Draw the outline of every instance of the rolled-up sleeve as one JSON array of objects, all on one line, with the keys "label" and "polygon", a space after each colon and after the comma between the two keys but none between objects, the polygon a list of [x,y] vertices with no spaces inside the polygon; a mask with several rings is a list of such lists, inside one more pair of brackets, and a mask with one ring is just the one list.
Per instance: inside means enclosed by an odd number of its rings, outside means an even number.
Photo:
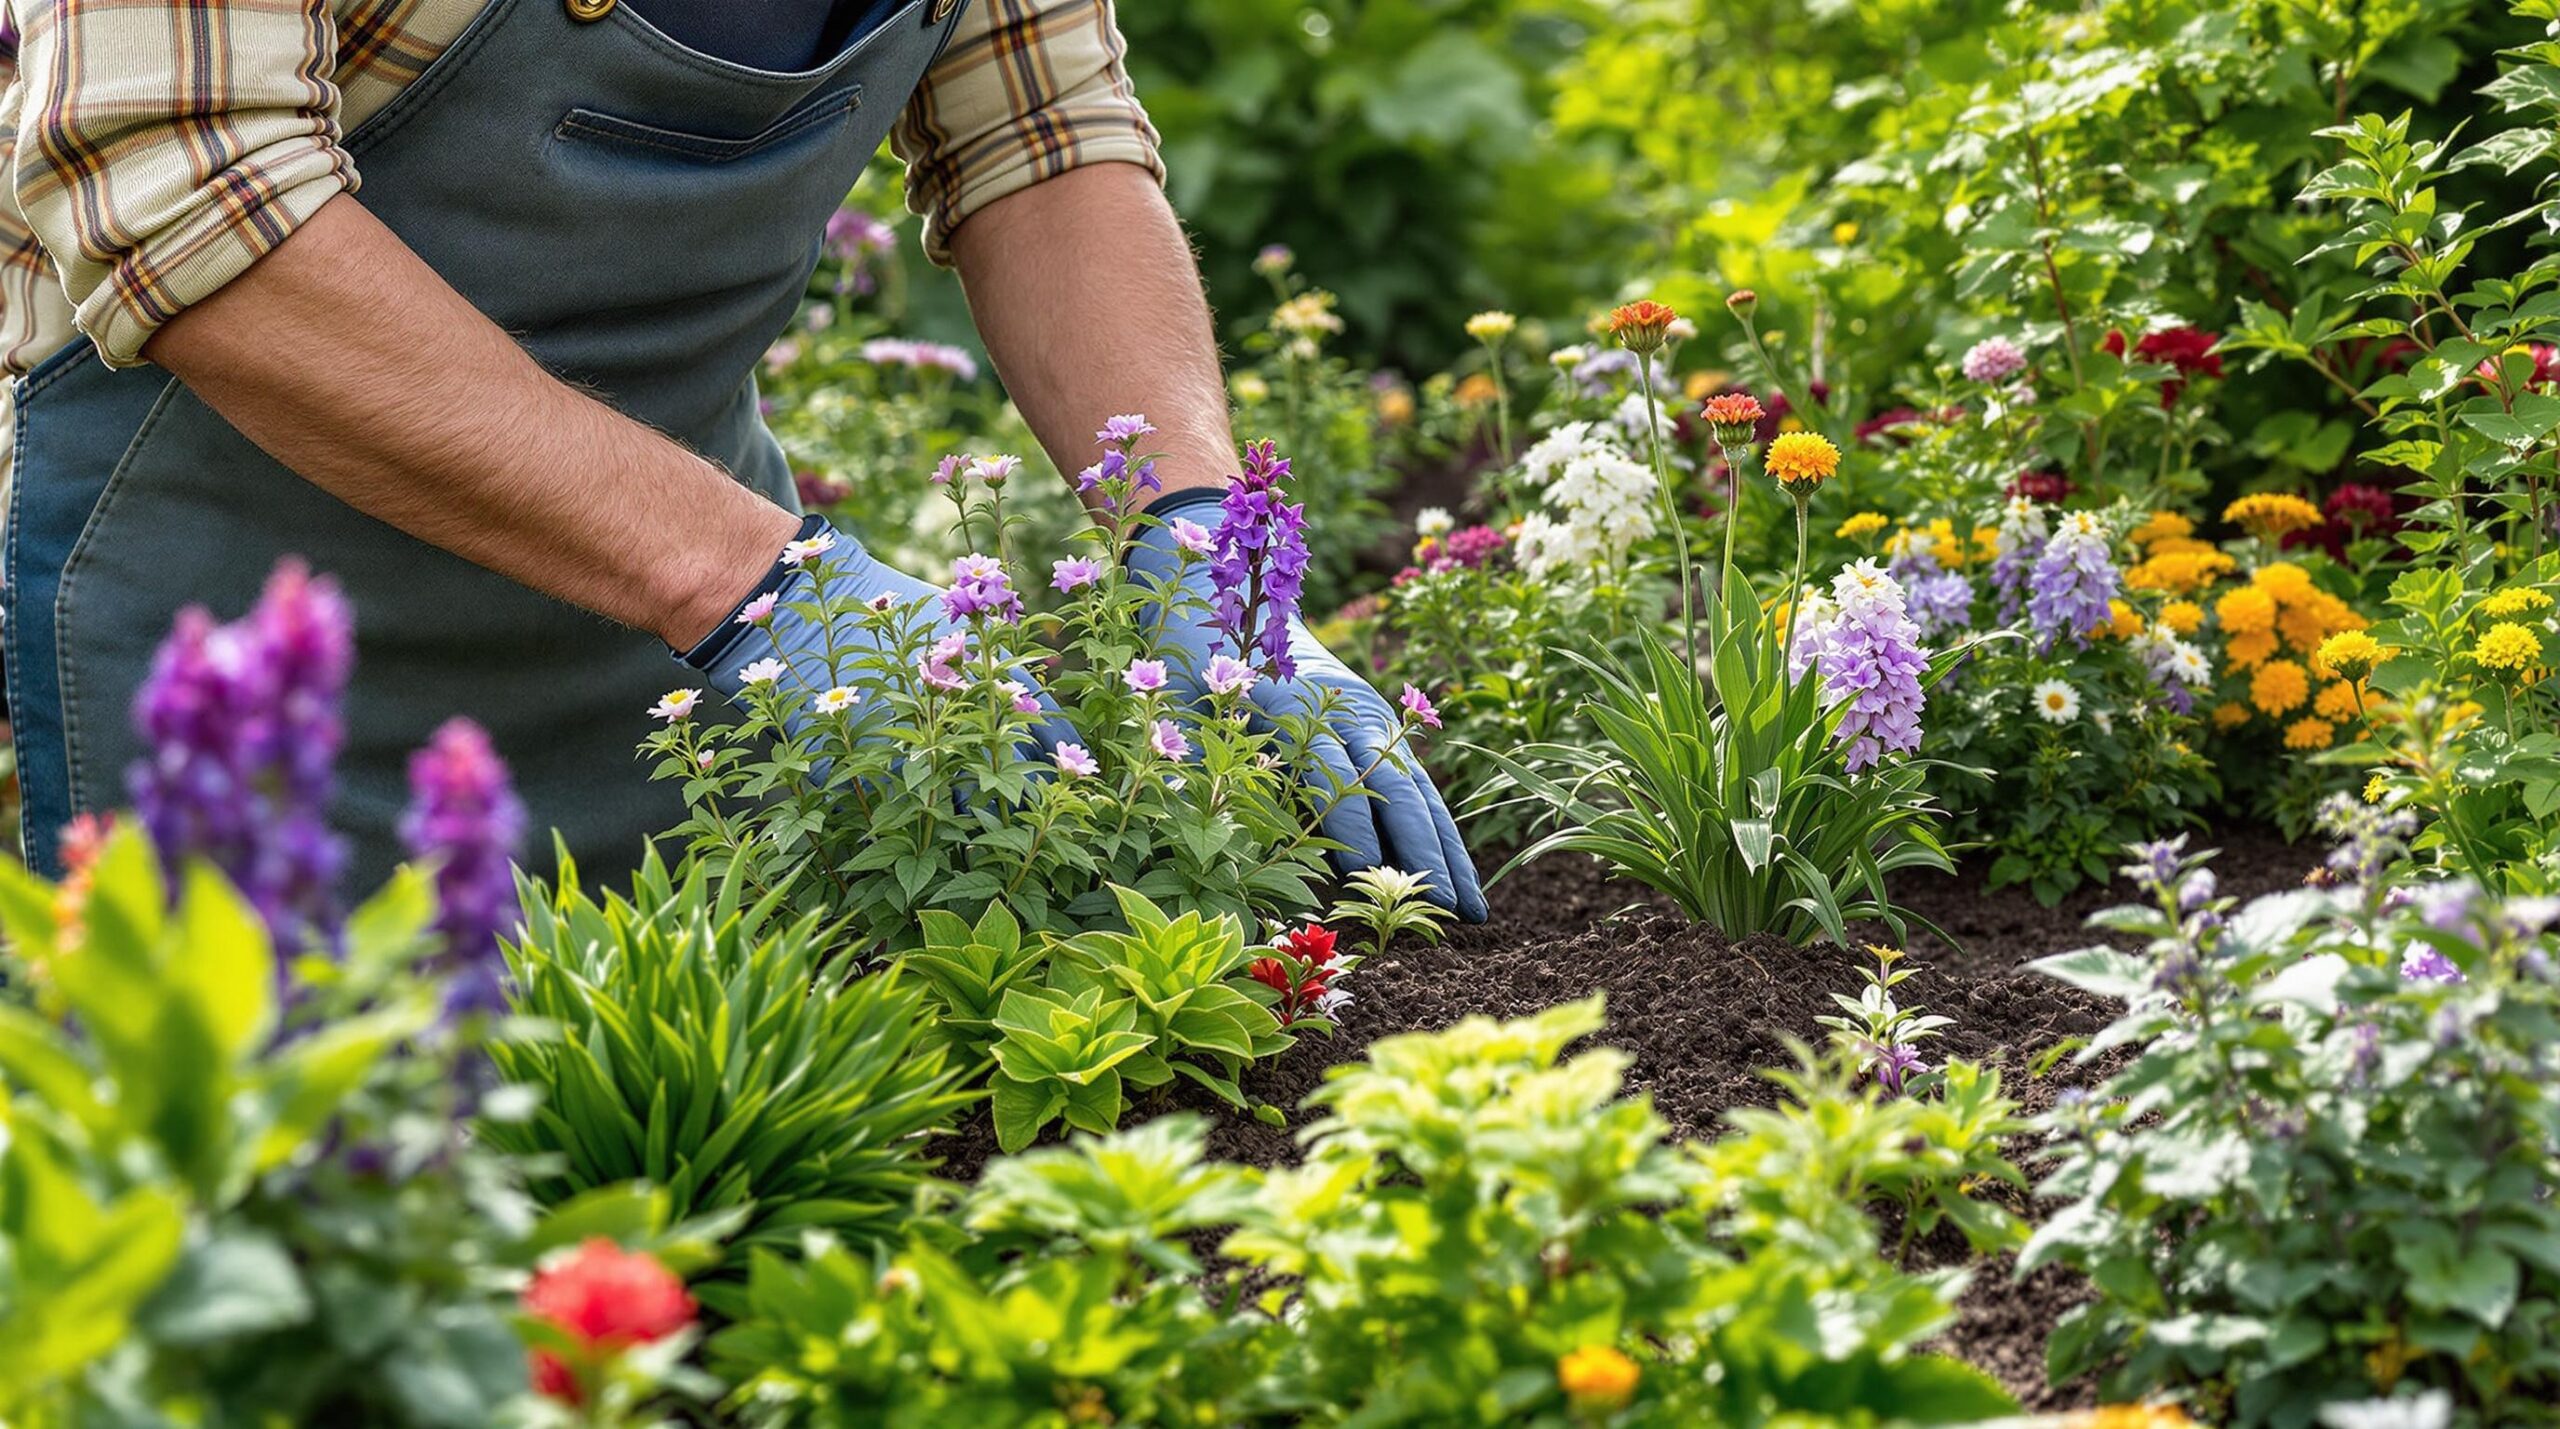
[{"label": "rolled-up sleeve", "polygon": [[948,237],[967,217],[994,200],[1089,163],[1121,162],[1139,165],[1163,182],[1159,140],[1123,68],[1125,47],[1110,0],[974,0],[944,53],[909,104],[892,136],[893,148],[907,165],[907,206],[926,218],[925,250],[936,263],[949,263]]},{"label": "rolled-up sleeve", "polygon": [[112,365],[131,365],[157,328],[242,273],[333,197],[356,187],[357,175],[339,140],[339,97],[331,77],[338,43],[329,0],[193,0],[189,3],[139,3],[135,0],[22,0],[14,189],[27,226],[49,255],[82,330]]}]

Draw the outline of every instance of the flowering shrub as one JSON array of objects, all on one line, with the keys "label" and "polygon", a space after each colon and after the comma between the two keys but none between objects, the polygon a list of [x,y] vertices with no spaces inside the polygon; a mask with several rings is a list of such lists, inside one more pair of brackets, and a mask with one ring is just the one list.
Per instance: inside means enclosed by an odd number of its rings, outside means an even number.
[{"label": "flowering shrub", "polygon": [[[1316,828],[1334,804],[1366,794],[1335,779],[1301,783],[1320,718],[1247,719],[1252,682],[1286,675],[1269,628],[1242,630],[1243,611],[1286,612],[1305,565],[1298,510],[1276,486],[1289,467],[1263,443],[1232,486],[1216,530],[1174,517],[1169,529],[1175,579],[1134,576],[1126,561],[1139,532],[1164,525],[1136,510],[1154,475],[1136,444],[1150,428],[1135,417],[1100,434],[1105,456],[1090,475],[1115,514],[1077,537],[1094,554],[1054,560],[1048,584],[1064,597],[1057,611],[1026,612],[997,489],[947,463],[956,502],[982,514],[990,553],[954,563],[954,586],[935,604],[857,603],[840,593],[825,551],[808,551],[811,617],[857,627],[875,648],[745,665],[741,719],[726,725],[699,718],[686,691],[658,710],[666,725],[646,741],[658,777],[683,781],[692,815],[676,832],[717,870],[737,869],[755,892],[781,891],[793,908],[849,920],[861,944],[913,945],[918,911],[940,907],[970,918],[1001,901],[1030,929],[1066,932],[1115,917],[1114,885],[1170,907],[1250,920],[1306,910],[1327,844]],[[1226,645],[1197,672],[1210,693],[1198,708],[1175,696],[1161,616],[1202,609],[1178,577],[1206,567]],[[1081,738],[1042,755],[1031,736],[1045,715],[1028,691],[1036,681],[1070,711]],[[1379,757],[1409,743],[1427,721],[1411,709]]]},{"label": "flowering shrub", "polygon": [[2550,900],[2500,901],[2469,881],[2403,873],[2412,819],[2339,801],[2328,822],[2345,840],[2330,861],[2332,889],[2285,893],[2241,907],[2216,894],[2210,863],[2175,840],[2138,846],[2127,872],[2150,901],[2099,916],[2099,924],[2146,940],[2140,954],[2100,946],[2043,960],[2052,976],[2127,1003],[2126,1015],[2081,1054],[2130,1047],[2133,1059],[2092,1096],[2073,1099],[2047,1119],[2056,1163],[2044,1191],[2065,1201],[2020,1256],[2021,1273],[2054,1261],[2088,1273],[2100,1297],[2057,1326],[2050,1357],[2057,1378],[2097,1368],[2112,1391],[2188,1388],[2206,1412],[2244,1422],[2297,1422],[2316,1404],[2431,1388],[2449,1394],[2467,1422],[2508,1423],[2551,1401],[2560,1215],[2543,1191],[2560,1171],[2552,1091],[2560,1001]]}]

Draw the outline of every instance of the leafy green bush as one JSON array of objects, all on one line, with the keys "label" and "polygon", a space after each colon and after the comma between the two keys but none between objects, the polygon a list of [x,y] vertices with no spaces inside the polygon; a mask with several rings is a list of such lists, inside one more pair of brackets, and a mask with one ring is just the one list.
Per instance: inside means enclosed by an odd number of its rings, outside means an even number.
[{"label": "leafy green bush", "polygon": [[[534,1219],[504,1166],[460,1130],[473,1046],[462,1031],[438,1029],[439,991],[411,970],[433,948],[429,883],[404,871],[346,922],[341,958],[281,980],[267,931],[246,900],[207,865],[191,865],[167,882],[142,834],[127,828],[59,889],[0,860],[0,912],[13,984],[31,979],[60,1020],[6,1004],[0,1011],[0,1419],[26,1425],[351,1423],[460,1428],[491,1423],[526,1387],[524,1350],[508,1323],[506,1281]],[[503,1125],[505,1100],[492,1098],[483,1113]]]},{"label": "leafy green bush", "polygon": [[922,1145],[969,1101],[941,1050],[928,1043],[924,992],[892,975],[849,976],[840,965],[840,935],[813,916],[789,917],[776,894],[749,901],[738,876],[715,880],[698,864],[674,877],[652,850],[627,896],[608,892],[600,904],[582,889],[564,852],[557,889],[523,880],[524,932],[508,950],[517,1013],[550,1023],[549,1033],[508,1038],[490,1049],[507,1078],[544,1089],[546,1101],[530,1119],[486,1128],[491,1144],[533,1161],[532,1191],[548,1205],[633,1180],[664,1188],[677,1221],[730,1212],[741,1222],[726,1265],[739,1269],[757,1245],[792,1246],[812,1227],[867,1241],[894,1235],[930,1170]]},{"label": "leafy green bush", "polygon": [[[1907,1276],[1878,1258],[1875,1223],[1857,1208],[1918,1174],[1928,1125],[1922,1104],[1847,1092],[1841,1062],[1799,1083],[1804,1115],[1773,1119],[1701,1156],[1674,1149],[1645,1100],[1619,1098],[1625,1055],[1603,1048],[1563,1061],[1564,1048],[1601,1025],[1597,999],[1506,1025],[1473,1018],[1446,1032],[1391,1037],[1321,1090],[1304,1166],[1265,1174],[1205,1162],[1202,1124],[1183,1117],[994,1163],[952,1216],[917,1223],[905,1249],[872,1259],[824,1244],[802,1263],[758,1252],[740,1322],[712,1342],[713,1365],[737,1383],[731,1404],[754,1425],[1184,1423],[1761,1425],[1804,1414],[1843,1424],[1962,1422],[2008,1412],[2012,1403],[1977,1372],[1911,1348],[1946,1322],[1961,1276]],[[1232,1225],[1221,1255],[1296,1284],[1246,1298],[1236,1269],[1205,1277],[1193,1249],[1201,1231]],[[1824,1168],[1818,1177],[1759,1177],[1778,1163]]]},{"label": "leafy green bush", "polygon": [[2346,887],[2285,893],[2240,907],[2215,895],[2206,859],[2170,842],[2138,848],[2130,873],[2151,899],[2094,920],[2148,941],[2142,954],[2101,946],[2044,959],[2040,969],[2129,1006],[2081,1055],[2130,1050],[2131,1060],[2094,1095],[2050,1116],[2058,1157],[2045,1191],[2065,1200],[2020,1256],[2021,1273],[2055,1262],[2088,1274],[2099,1296],[2056,1327],[2049,1358],[2056,1379],[2097,1369],[2111,1393],[2188,1390],[2208,1414],[2245,1424],[2306,1425],[2320,1403],[2419,1389],[2447,1391],[2467,1424],[2536,1422],[2560,1393],[2560,1213],[2548,1191],[2560,1175],[2560,999],[2549,901],[2500,902],[2467,881],[2393,878],[2413,822],[2404,813],[2338,811],[2348,841],[2331,863]]}]

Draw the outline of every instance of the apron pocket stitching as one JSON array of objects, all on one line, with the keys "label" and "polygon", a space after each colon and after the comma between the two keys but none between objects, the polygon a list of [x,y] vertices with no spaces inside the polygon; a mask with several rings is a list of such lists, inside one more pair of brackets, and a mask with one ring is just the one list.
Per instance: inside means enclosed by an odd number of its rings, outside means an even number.
[{"label": "apron pocket stitching", "polygon": [[170,411],[183,385],[172,377],[138,428],[102,489],[89,518],[65,561],[54,599],[55,652],[69,799],[68,812],[74,817],[88,810],[83,772],[84,762],[77,674],[69,655],[70,607],[81,559],[89,550],[116,499],[125,488],[135,457]]},{"label": "apron pocket stitching", "polygon": [[715,163],[727,163],[753,155],[833,119],[840,119],[860,109],[862,88],[858,85],[780,120],[757,134],[735,139],[691,134],[584,108],[571,110],[552,131],[555,140],[577,140],[644,147]]}]

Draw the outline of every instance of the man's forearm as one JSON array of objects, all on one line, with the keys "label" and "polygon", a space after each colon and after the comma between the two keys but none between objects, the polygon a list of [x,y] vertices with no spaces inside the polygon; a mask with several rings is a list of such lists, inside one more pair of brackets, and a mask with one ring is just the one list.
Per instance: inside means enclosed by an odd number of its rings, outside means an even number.
[{"label": "man's forearm", "polygon": [[529,586],[685,647],[710,631],[758,577],[795,528],[790,515],[676,442],[552,377],[350,196],[335,199],[250,270],[158,331],[144,351],[286,467],[368,514]]},{"label": "man's forearm", "polygon": [[1217,483],[1233,472],[1236,461],[1214,332],[1191,248],[1152,176],[1131,164],[1105,163],[1080,168],[999,199],[971,217],[952,235],[951,247],[982,337],[1007,390],[1053,461],[1071,475],[1095,459],[1094,432],[1112,415],[1142,411],[1160,430],[1147,447],[1162,453],[1158,471],[1168,490]]}]

